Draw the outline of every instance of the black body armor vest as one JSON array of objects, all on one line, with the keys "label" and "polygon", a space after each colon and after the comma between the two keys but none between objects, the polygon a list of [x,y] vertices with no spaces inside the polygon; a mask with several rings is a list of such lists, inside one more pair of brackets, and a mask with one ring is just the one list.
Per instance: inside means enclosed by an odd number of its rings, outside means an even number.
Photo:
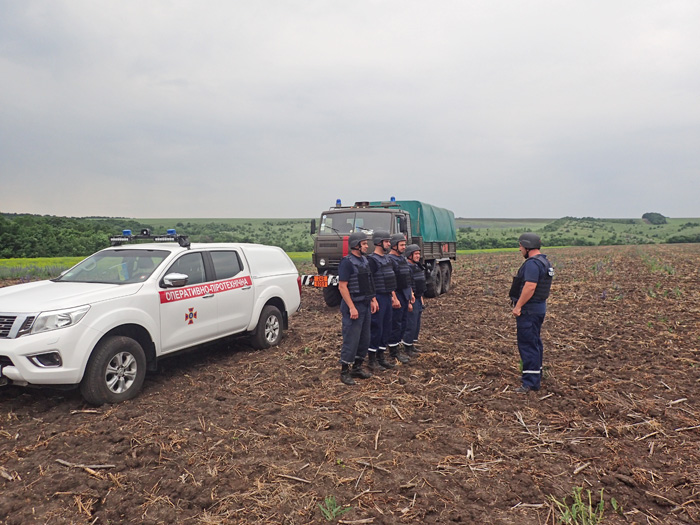
[{"label": "black body armor vest", "polygon": [[413,289],[416,299],[424,295],[426,288],[426,277],[424,268],[422,267],[420,263],[412,264],[409,263],[409,267],[410,267],[412,271],[412,275]]},{"label": "black body armor vest", "polygon": [[369,264],[367,258],[363,256],[359,258],[351,254],[346,257],[353,263],[354,270],[348,281],[348,290],[354,300],[362,300],[374,296],[374,286]]},{"label": "black body armor vest", "polygon": [[532,260],[539,267],[540,275],[533,297],[527,302],[538,303],[544,302],[549,297],[554,271],[550,263],[542,253],[527,259],[521,266],[517,274],[513,279],[513,283],[509,292],[509,296],[513,304],[517,303],[525,283],[524,276],[524,269],[525,265]]},{"label": "black body armor vest", "polygon": [[382,256],[372,252],[368,257],[374,281],[375,289],[376,293],[390,293],[396,290],[396,276],[391,262],[386,255]]},{"label": "black body armor vest", "polygon": [[402,256],[398,256],[390,253],[388,256],[392,264],[396,277],[396,290],[404,290],[412,287],[412,271],[406,258]]}]

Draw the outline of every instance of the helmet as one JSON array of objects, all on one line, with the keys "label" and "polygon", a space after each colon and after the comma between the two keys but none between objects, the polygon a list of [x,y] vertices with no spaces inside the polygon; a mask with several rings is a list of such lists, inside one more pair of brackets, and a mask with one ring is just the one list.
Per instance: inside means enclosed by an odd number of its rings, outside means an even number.
[{"label": "helmet", "polygon": [[406,241],[406,237],[401,233],[397,233],[390,236],[391,248],[395,247],[398,243],[402,241]]},{"label": "helmet", "polygon": [[373,243],[376,247],[376,245],[381,245],[383,241],[389,241],[391,237],[389,231],[378,230],[374,232],[372,239],[373,239]]},{"label": "helmet", "polygon": [[541,240],[539,236],[533,233],[523,233],[519,238],[519,244],[525,248],[529,250],[530,249],[537,249],[541,248]]},{"label": "helmet", "polygon": [[405,257],[407,258],[411,257],[412,254],[417,251],[420,251],[420,247],[416,244],[411,244],[406,247],[404,254]]},{"label": "helmet", "polygon": [[368,238],[367,234],[363,232],[355,232],[350,235],[348,241],[348,246],[350,250],[355,249],[359,246],[362,241],[366,241]]}]

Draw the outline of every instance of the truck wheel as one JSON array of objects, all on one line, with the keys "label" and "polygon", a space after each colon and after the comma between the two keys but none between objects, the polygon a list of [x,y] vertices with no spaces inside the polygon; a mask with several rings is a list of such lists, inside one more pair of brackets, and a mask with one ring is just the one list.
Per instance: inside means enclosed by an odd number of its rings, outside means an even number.
[{"label": "truck wheel", "polygon": [[446,263],[441,263],[442,290],[442,294],[446,293],[450,290],[451,282],[451,270],[450,266]]},{"label": "truck wheel", "polygon": [[332,307],[340,306],[339,305],[342,299],[338,286],[330,286],[323,289],[323,294],[324,300],[327,306]]},{"label": "truck wheel", "polygon": [[281,341],[283,333],[283,319],[280,311],[277,307],[270,305],[266,305],[262,310],[259,321],[251,340],[251,345],[256,349],[264,349],[277,345]]},{"label": "truck wheel", "polygon": [[426,296],[430,298],[438,297],[442,292],[442,273],[439,264],[435,264],[434,269],[430,273],[429,278],[426,284]]},{"label": "truck wheel", "polygon": [[89,359],[80,388],[81,394],[88,403],[99,406],[105,403],[118,403],[135,397],[141,389],[145,378],[146,368],[146,357],[140,344],[133,339],[125,336],[111,336],[105,338],[98,343]]}]

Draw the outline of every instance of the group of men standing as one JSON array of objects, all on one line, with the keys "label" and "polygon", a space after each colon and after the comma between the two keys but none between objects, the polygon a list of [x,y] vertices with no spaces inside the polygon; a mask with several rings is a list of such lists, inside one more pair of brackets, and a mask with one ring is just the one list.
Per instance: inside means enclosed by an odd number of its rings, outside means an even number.
[{"label": "group of men standing", "polygon": [[[407,245],[406,237],[400,233],[392,235],[386,231],[375,231],[371,238],[375,250],[368,256],[369,240],[365,233],[357,232],[350,235],[348,241],[349,254],[341,260],[339,268],[339,290],[343,300],[341,304],[343,344],[341,351],[341,381],[349,386],[355,384],[354,378],[366,379],[383,370],[394,368],[397,362],[405,364],[420,351],[414,346],[419,333],[424,294],[426,287],[425,271],[420,262],[420,249],[418,245]],[[368,356],[368,369],[363,367],[363,362]]]},{"label": "group of men standing", "polygon": [[[340,357],[342,382],[347,385],[355,384],[354,378],[367,379],[375,373],[395,367],[397,362],[404,364],[419,352],[415,345],[420,328],[426,282],[425,270],[420,262],[421,253],[418,244],[406,245],[406,237],[400,233],[392,235],[384,231],[375,231],[371,239],[374,245],[374,252],[368,255],[368,235],[357,231],[349,236],[348,245],[350,253],[342,259],[339,268],[339,290],[343,300],[341,304],[343,344]],[[514,279],[509,293],[517,328],[517,341],[522,367],[522,384],[514,392],[521,393],[540,390],[542,376],[543,348],[540,332],[546,313],[546,301],[549,295],[554,270],[545,255],[541,253],[541,239],[534,233],[525,233],[519,237],[519,250],[525,260]],[[367,356],[369,370],[362,367]]]}]

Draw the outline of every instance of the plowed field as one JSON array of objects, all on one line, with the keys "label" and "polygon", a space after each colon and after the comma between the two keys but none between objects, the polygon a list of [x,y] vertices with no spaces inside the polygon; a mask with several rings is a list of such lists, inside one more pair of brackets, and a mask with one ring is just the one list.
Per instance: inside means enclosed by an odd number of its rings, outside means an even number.
[{"label": "plowed field", "polygon": [[[562,500],[578,486],[605,500],[605,523],[700,523],[700,245],[545,249],[557,270],[543,330],[546,376],[541,391],[520,396],[512,391],[520,383],[514,324],[505,296],[521,259],[517,252],[463,256],[457,261],[450,293],[427,301],[420,344],[424,352],[411,362],[350,387],[340,384],[337,360],[341,341],[339,311],[324,306],[319,291],[303,290],[303,311],[292,318],[290,332],[279,348],[255,352],[240,341],[222,342],[162,361],[158,373],[148,375],[143,393],[133,401],[95,409],[85,404],[77,392],[0,388],[0,522],[5,523],[325,523],[320,507],[329,495],[348,510],[337,518],[346,523],[555,523],[553,497]],[[611,497],[623,508],[614,513]]]}]

